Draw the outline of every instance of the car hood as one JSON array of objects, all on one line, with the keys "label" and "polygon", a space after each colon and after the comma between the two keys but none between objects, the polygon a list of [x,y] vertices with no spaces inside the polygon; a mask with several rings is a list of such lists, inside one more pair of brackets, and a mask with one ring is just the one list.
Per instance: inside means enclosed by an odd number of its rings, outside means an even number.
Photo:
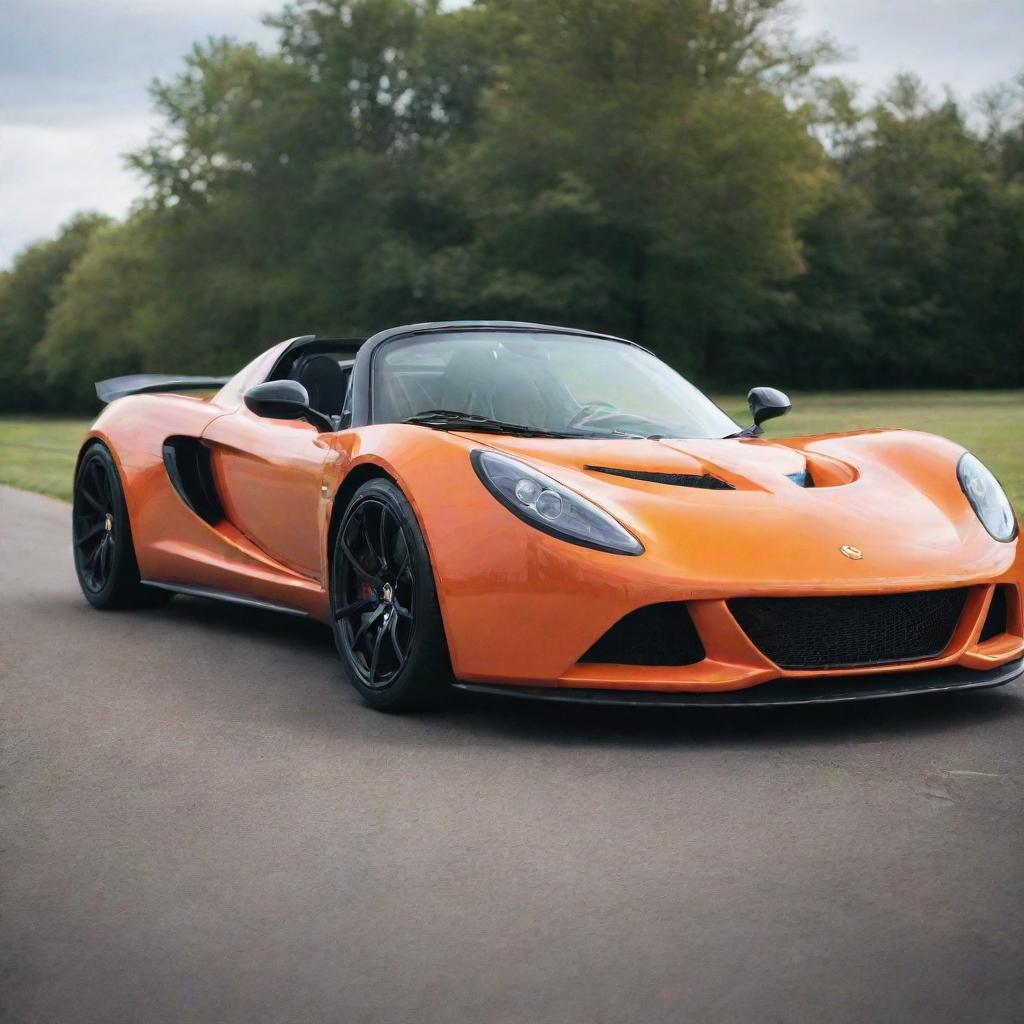
[{"label": "car hood", "polygon": [[472,441],[523,459],[607,510],[644,542],[646,558],[666,570],[715,585],[733,580],[738,592],[793,591],[832,586],[847,592],[938,586],[999,576],[1013,567],[1018,545],[996,543],[981,526],[958,485],[955,466],[964,449],[940,437],[908,431],[864,431],[775,441],[759,438],[708,440],[650,439],[560,440],[473,435]]}]

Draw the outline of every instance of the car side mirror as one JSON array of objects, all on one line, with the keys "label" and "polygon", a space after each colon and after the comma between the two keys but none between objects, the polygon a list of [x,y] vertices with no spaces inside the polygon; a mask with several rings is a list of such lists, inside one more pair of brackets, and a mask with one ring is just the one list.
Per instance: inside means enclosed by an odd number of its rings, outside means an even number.
[{"label": "car side mirror", "polygon": [[787,414],[791,409],[791,402],[786,394],[776,389],[768,387],[757,387],[750,390],[747,397],[748,403],[757,433],[761,432],[760,427],[763,422]]},{"label": "car side mirror", "polygon": [[254,386],[245,393],[244,400],[246,407],[258,417],[288,420],[305,419],[322,432],[330,432],[336,429],[332,421],[326,416],[309,407],[309,397],[306,389],[300,382],[285,379],[264,382]]}]

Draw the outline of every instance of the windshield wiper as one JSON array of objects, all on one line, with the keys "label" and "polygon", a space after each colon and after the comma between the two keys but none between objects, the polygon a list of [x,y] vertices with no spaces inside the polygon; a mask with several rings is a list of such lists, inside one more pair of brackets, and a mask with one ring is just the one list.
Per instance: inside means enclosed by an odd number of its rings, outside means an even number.
[{"label": "windshield wiper", "polygon": [[420,425],[439,430],[458,430],[537,437],[562,438],[585,436],[580,434],[545,430],[524,425],[502,421],[488,417],[466,412],[439,409],[422,412],[403,421],[408,424]]}]

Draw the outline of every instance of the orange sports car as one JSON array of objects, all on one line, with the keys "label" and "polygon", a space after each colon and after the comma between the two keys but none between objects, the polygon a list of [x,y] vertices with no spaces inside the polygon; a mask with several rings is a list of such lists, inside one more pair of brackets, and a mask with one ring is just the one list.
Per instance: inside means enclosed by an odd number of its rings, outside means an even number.
[{"label": "orange sports car", "polygon": [[1022,675],[1024,562],[1017,520],[999,483],[977,458],[948,440],[917,432],[877,430],[767,441],[761,423],[790,409],[785,394],[764,387],[749,392],[753,423],[745,429],[650,352],[628,340],[577,330],[503,321],[409,325],[362,339],[295,338],[270,348],[229,379],[142,375],[102,381],[96,391],[108,405],[85,439],[76,468],[73,514],[74,561],[83,592],[98,609],[153,604],[181,592],[314,617],[332,627],[345,673],[375,709],[402,710],[437,703],[457,688],[533,698],[619,704],[746,705],[839,701],[1001,685]]}]

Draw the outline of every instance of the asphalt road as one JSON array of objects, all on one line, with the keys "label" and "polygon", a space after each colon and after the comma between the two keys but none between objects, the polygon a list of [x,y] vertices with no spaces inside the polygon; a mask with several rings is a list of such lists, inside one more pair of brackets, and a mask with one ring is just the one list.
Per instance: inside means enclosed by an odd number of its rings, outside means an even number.
[{"label": "asphalt road", "polygon": [[70,565],[68,508],[60,503],[0,488],[0,688],[4,735],[0,821],[2,1003],[9,1020],[37,1022],[332,1022],[615,1024],[619,1022],[1019,1022],[1024,992],[1024,698],[1019,688],[853,707],[701,713],[568,708],[481,700],[432,716],[397,718],[372,713],[343,683],[327,630],[309,623],[180,597],[159,613],[97,613],[78,594]]}]

